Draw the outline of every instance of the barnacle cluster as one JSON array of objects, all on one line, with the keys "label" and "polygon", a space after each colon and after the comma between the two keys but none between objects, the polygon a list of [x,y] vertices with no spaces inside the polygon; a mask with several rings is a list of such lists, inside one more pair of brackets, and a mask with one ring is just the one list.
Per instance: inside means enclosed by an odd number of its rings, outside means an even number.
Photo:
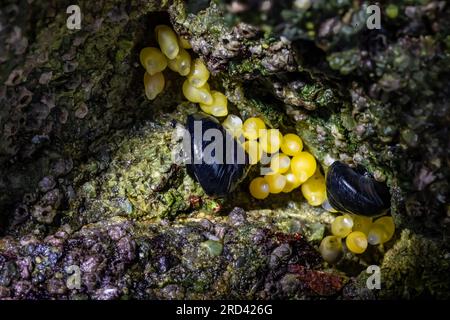
[{"label": "barnacle cluster", "polygon": [[355,254],[360,254],[366,251],[369,244],[374,245],[382,244],[388,241],[393,237],[395,230],[395,225],[392,216],[384,216],[372,221],[372,218],[358,215],[345,214],[335,218],[331,225],[331,231],[332,235],[323,238],[319,248],[323,258],[328,262],[333,263],[339,260],[342,255],[344,248],[342,243],[345,238],[345,247],[351,252]]},{"label": "barnacle cluster", "polygon": [[186,50],[191,48],[190,44],[187,40],[177,36],[173,30],[167,25],[159,25],[155,27],[155,33],[160,49],[152,47],[147,47],[141,50],[140,57],[141,64],[146,70],[144,77],[144,86],[146,95],[149,100],[153,100],[159,94],[164,90],[165,82],[164,76],[162,72],[168,67],[173,71],[178,73],[182,76],[187,77],[182,86],[182,91],[187,100],[199,104],[200,108],[206,113],[218,117],[225,117],[228,113],[227,98],[222,92],[211,90],[208,81],[210,76],[210,72],[202,60],[198,58],[192,61],[190,53]]}]

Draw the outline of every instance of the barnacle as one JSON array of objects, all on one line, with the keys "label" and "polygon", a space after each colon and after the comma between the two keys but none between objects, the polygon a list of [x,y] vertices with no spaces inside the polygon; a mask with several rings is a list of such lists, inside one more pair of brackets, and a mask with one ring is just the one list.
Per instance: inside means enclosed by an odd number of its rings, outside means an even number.
[{"label": "barnacle", "polygon": [[259,199],[263,199],[267,198],[270,192],[268,191],[270,190],[269,183],[262,177],[258,177],[254,179],[250,182],[249,189],[250,193],[254,198]]},{"label": "barnacle", "polygon": [[298,154],[291,159],[291,168],[292,172],[298,176],[302,183],[304,182],[315,173],[317,165],[315,159],[309,152],[303,151]]},{"label": "barnacle", "polygon": [[211,93],[213,100],[213,101],[210,105],[202,103],[200,103],[200,107],[203,111],[216,117],[223,117],[227,115],[228,113],[227,103],[228,104],[227,98],[223,93],[216,91],[212,90]]},{"label": "barnacle", "polygon": [[240,137],[242,133],[243,127],[243,123],[242,119],[235,115],[230,114],[223,122],[222,124],[224,128],[228,130],[234,137]]},{"label": "barnacle", "polygon": [[279,130],[277,129],[270,129],[266,130],[261,131],[259,139],[261,147],[262,148],[264,152],[271,154],[278,152],[280,148],[282,141],[283,137]]},{"label": "barnacle", "polygon": [[335,218],[331,225],[331,231],[333,235],[343,238],[347,236],[351,231],[352,233],[353,224],[353,220],[351,216],[347,214],[345,215],[339,216]]},{"label": "barnacle", "polygon": [[354,253],[359,254],[363,253],[366,249],[368,245],[368,243],[367,236],[363,233],[359,231],[353,231],[347,236],[346,241],[346,245],[349,250]]},{"label": "barnacle", "polygon": [[[317,172],[305,182],[301,186],[301,190],[303,195],[308,202],[312,206],[319,206],[325,201],[326,197],[326,189],[324,177],[319,173],[321,172]],[[301,181],[301,178],[298,179]]]},{"label": "barnacle", "polygon": [[165,56],[161,52],[158,48],[150,47],[146,47],[141,50],[140,55],[140,60],[141,64],[146,70],[149,75],[153,75],[164,70],[167,66],[167,60]]},{"label": "barnacle", "polygon": [[191,67],[191,57],[189,53],[184,49],[180,47],[179,54],[173,59],[168,61],[168,67],[173,71],[177,72],[182,76],[186,76],[189,74]]},{"label": "barnacle", "polygon": [[294,156],[299,155],[303,148],[303,143],[301,139],[298,135],[294,134],[287,134],[283,136],[283,141],[281,145],[281,151],[287,155],[292,156]]},{"label": "barnacle", "polygon": [[319,247],[319,250],[324,260],[330,263],[334,263],[338,261],[342,256],[343,254],[343,250],[341,240],[342,239],[336,236],[328,236],[324,238],[323,238]]},{"label": "barnacle", "polygon": [[271,157],[270,167],[273,173],[284,173],[288,171],[290,167],[290,158],[286,155],[283,153],[278,153]]},{"label": "barnacle", "polygon": [[195,59],[191,67],[190,73],[188,75],[188,79],[191,85],[197,88],[204,86],[204,84],[208,81],[210,74],[209,70],[207,68],[204,63],[201,59],[197,58],[198,59]]},{"label": "barnacle", "polygon": [[368,241],[371,245],[375,245],[384,243],[390,240],[394,234],[395,230],[395,225],[392,217],[386,216],[387,217],[382,217],[374,221],[368,233]]},{"label": "barnacle", "polygon": [[176,58],[179,52],[178,38],[174,31],[170,27],[166,25],[159,25],[155,27],[156,37],[162,51],[167,58],[171,60]]},{"label": "barnacle", "polygon": [[270,193],[275,194],[282,192],[286,184],[286,178],[284,175],[277,173],[276,173],[264,176],[264,178],[268,184]]},{"label": "barnacle", "polygon": [[206,82],[203,87],[198,88],[191,85],[191,83],[187,80],[185,80],[183,84],[182,89],[183,93],[187,100],[188,100],[195,103],[201,103],[207,105],[211,105],[213,102],[213,98],[210,92],[209,87]]},{"label": "barnacle", "polygon": [[244,150],[248,153],[249,157],[249,163],[253,165],[258,163],[261,159],[263,155],[263,152],[257,140],[248,140],[243,143]]},{"label": "barnacle", "polygon": [[153,74],[155,75],[150,75],[146,72],[144,76],[144,83],[145,93],[148,99],[151,100],[155,99],[157,95],[163,91],[165,84],[165,80],[163,74],[160,72]]}]

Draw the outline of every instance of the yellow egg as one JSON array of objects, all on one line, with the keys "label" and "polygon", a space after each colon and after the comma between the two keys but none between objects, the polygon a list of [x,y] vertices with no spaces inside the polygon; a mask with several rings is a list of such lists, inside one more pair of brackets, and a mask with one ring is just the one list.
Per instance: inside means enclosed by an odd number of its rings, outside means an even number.
[{"label": "yellow egg", "polygon": [[146,72],[144,76],[144,83],[145,93],[148,99],[150,100],[154,100],[158,94],[162,92],[164,88],[165,84],[165,80],[163,74],[160,72],[153,75],[150,75]]},{"label": "yellow egg", "polygon": [[269,194],[269,185],[265,179],[261,177],[257,177],[251,181],[249,188],[250,193],[254,198],[262,200],[263,199],[267,198]]},{"label": "yellow egg", "polygon": [[347,248],[352,252],[356,254],[360,254],[364,252],[367,248],[368,244],[367,236],[363,233],[358,231],[353,231],[347,236],[346,241]]},{"label": "yellow egg", "polygon": [[210,92],[209,87],[206,83],[205,86],[198,88],[192,86],[188,80],[185,80],[183,84],[182,89],[183,93],[187,100],[188,100],[195,103],[201,103],[207,105],[211,105],[213,102],[213,98]]},{"label": "yellow egg", "polygon": [[372,225],[372,218],[359,215],[351,215],[353,220],[353,226],[352,230],[354,231],[358,231],[363,232],[367,237],[370,229]]},{"label": "yellow egg", "polygon": [[264,176],[264,178],[268,184],[270,193],[275,194],[282,192],[286,184],[286,178],[284,175],[277,173],[273,174]]},{"label": "yellow egg", "polygon": [[279,153],[272,156],[270,164],[271,171],[274,173],[283,173],[287,172],[290,168],[290,158],[286,155],[282,153]]},{"label": "yellow egg", "polygon": [[213,101],[211,105],[204,104],[200,103],[200,107],[203,111],[216,117],[223,117],[227,115],[228,113],[227,102],[228,104],[227,98],[225,95],[220,92],[216,91],[211,91],[211,94],[213,98]]},{"label": "yellow egg", "polygon": [[302,182],[306,181],[310,177],[315,173],[317,167],[315,158],[308,152],[303,151],[298,154],[291,159],[291,169],[293,173],[297,175]]},{"label": "yellow egg", "polygon": [[179,73],[182,76],[186,76],[189,74],[191,66],[191,57],[187,51],[182,48],[181,48],[178,55],[173,59],[168,61],[168,65],[170,69],[174,71]]},{"label": "yellow egg", "polygon": [[[307,201],[311,206],[318,206],[322,204],[326,199],[326,185],[324,177],[319,173],[315,174],[306,181],[301,185],[301,190],[303,195]],[[300,182],[303,179],[298,178]],[[297,178],[299,176],[296,174]]]},{"label": "yellow egg", "polygon": [[191,49],[192,47],[189,41],[186,39],[180,36],[179,39],[179,46],[185,49]]},{"label": "yellow egg", "polygon": [[262,147],[263,151],[270,154],[278,152],[280,148],[282,141],[283,137],[279,130],[277,129],[270,129],[261,132],[261,135],[259,139],[261,147]]},{"label": "yellow egg", "polygon": [[287,134],[283,136],[283,141],[281,145],[281,151],[287,155],[292,156],[294,156],[299,155],[303,148],[303,143],[301,139],[298,135],[294,134]]},{"label": "yellow egg", "polygon": [[204,86],[204,84],[208,81],[210,74],[209,70],[208,70],[203,61],[199,58],[198,58],[194,60],[190,73],[188,75],[188,79],[191,85],[198,88]]},{"label": "yellow egg", "polygon": [[246,120],[243,125],[243,134],[246,139],[250,140],[254,140],[258,138],[265,129],[266,127],[264,121],[259,118],[253,117]]},{"label": "yellow egg", "polygon": [[340,238],[336,236],[328,236],[323,238],[319,247],[319,250],[324,260],[330,263],[334,263],[338,261],[343,256],[343,252],[341,238]]},{"label": "yellow egg", "polygon": [[167,60],[165,56],[161,52],[158,48],[146,47],[141,50],[140,55],[140,60],[141,64],[146,70],[149,75],[153,75],[164,70],[167,66]]},{"label": "yellow egg", "polygon": [[343,215],[335,218],[331,225],[331,231],[333,235],[343,238],[347,236],[352,230],[353,224],[353,220],[351,216],[349,215]]},{"label": "yellow egg", "polygon": [[174,31],[170,27],[166,25],[159,25],[155,27],[156,38],[162,51],[166,57],[171,60],[174,59],[178,55],[179,51],[178,38]]},{"label": "yellow egg", "polygon": [[235,115],[230,114],[223,122],[222,124],[224,128],[230,132],[234,137],[240,137],[242,134],[243,127],[243,123],[242,119]]},{"label": "yellow egg", "polygon": [[375,245],[384,243],[390,240],[393,236],[395,232],[395,225],[392,217],[386,216],[378,219],[374,221],[368,233],[368,241],[371,245]]},{"label": "yellow egg", "polygon": [[262,149],[261,149],[257,140],[248,140],[243,143],[243,147],[249,156],[249,160],[252,165],[256,164],[261,160],[263,153]]},{"label": "yellow egg", "polygon": [[286,184],[284,190],[283,188],[283,192],[288,193],[290,192],[301,185],[301,183],[298,177],[290,171],[289,171],[284,174],[284,175],[286,178]]}]

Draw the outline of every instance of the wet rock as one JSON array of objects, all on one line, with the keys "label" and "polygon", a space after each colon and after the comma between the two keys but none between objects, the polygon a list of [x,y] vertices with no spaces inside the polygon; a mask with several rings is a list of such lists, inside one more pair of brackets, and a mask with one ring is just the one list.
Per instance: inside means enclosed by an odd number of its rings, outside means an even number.
[{"label": "wet rock", "polygon": [[[4,277],[10,284],[0,287],[0,295],[18,299],[57,298],[140,298],[306,298],[328,295],[351,298],[359,295],[340,291],[341,282],[327,273],[312,244],[296,239],[281,239],[273,234],[285,211],[275,196],[272,204],[282,215],[253,222],[239,214],[216,213],[217,201],[206,197],[186,175],[183,168],[172,167],[169,119],[180,123],[192,107],[180,102],[176,77],[172,79],[156,104],[143,100],[142,90],[131,90],[139,77],[136,54],[158,15],[158,23],[169,23],[193,44],[193,53],[206,61],[212,73],[211,88],[224,91],[241,117],[262,116],[271,127],[297,132],[325,170],[335,158],[362,164],[388,183],[393,194],[392,214],[399,224],[413,234],[386,247],[382,290],[375,295],[391,298],[422,296],[447,296],[448,257],[443,235],[448,234],[448,141],[448,36],[448,8],[443,1],[431,1],[424,5],[397,3],[398,15],[390,13],[383,21],[383,30],[372,32],[363,29],[365,1],[279,2],[274,1],[225,12],[222,5],[205,3],[200,12],[185,14],[185,1],[161,2],[151,1],[144,6],[105,8],[101,2],[86,2],[86,33],[55,32],[46,20],[66,18],[66,14],[38,0],[23,4],[0,5],[0,39],[6,46],[0,54],[0,65],[5,71],[0,89],[2,139],[0,143],[0,213],[11,226],[0,240],[0,255],[16,265],[15,276]],[[73,264],[85,269],[80,293],[61,291],[60,273]],[[220,256],[214,256],[199,244],[206,240],[224,242]],[[122,40],[130,44],[123,59],[113,59]],[[33,17],[36,28],[31,38],[22,17]],[[238,205],[261,212],[246,198]],[[247,196],[244,185],[229,201]],[[42,216],[43,209],[55,214],[60,209],[58,219]],[[58,183],[40,184],[43,176],[51,176]],[[433,239],[414,240],[416,234],[433,234]],[[70,227],[62,234],[59,223]],[[25,219],[26,207],[34,219]],[[197,222],[207,216],[208,225]],[[365,283],[354,283],[355,290]],[[425,283],[414,280],[426,277]]]}]

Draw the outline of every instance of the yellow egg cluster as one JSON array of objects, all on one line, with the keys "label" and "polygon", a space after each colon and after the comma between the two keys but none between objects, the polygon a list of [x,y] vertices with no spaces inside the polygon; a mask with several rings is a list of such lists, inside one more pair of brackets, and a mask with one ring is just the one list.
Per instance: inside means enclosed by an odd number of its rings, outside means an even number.
[{"label": "yellow egg cluster", "polygon": [[191,49],[190,43],[185,39],[177,36],[175,32],[167,25],[159,25],[155,27],[155,36],[160,48],[152,47],[147,47],[141,50],[140,55],[140,61],[146,72],[144,76],[144,82],[145,94],[150,101],[154,99],[164,90],[165,82],[163,72],[167,67],[183,76],[187,77],[182,87],[183,93],[187,100],[199,104],[201,109],[206,113],[210,114],[217,117],[225,117],[228,113],[228,101],[226,97],[223,93],[211,90],[208,83],[210,73],[202,60],[198,58],[193,61],[187,49]]},{"label": "yellow egg cluster", "polygon": [[256,117],[249,118],[244,122],[235,116],[230,115],[223,123],[224,127],[237,137],[241,135],[247,140],[243,142],[243,146],[248,155],[251,164],[258,164],[265,154],[271,158],[265,176],[254,179],[250,185],[250,192],[253,197],[257,199],[265,199],[269,194],[288,193],[301,186],[301,192],[310,205],[315,206],[321,205],[324,201],[326,197],[325,179],[318,169],[315,158],[309,152],[303,151],[303,143],[300,137],[295,134],[287,134],[283,136],[279,130],[267,128],[263,120]]},{"label": "yellow egg cluster", "polygon": [[[328,261],[331,254],[329,248],[328,251],[324,251],[321,247],[329,247],[330,237],[334,237],[341,243],[342,239],[345,239],[345,243],[348,250],[356,254],[361,254],[367,249],[368,244],[375,245],[382,244],[388,241],[393,237],[395,230],[395,225],[392,216],[386,216],[379,218],[372,223],[372,218],[363,216],[346,214],[335,218],[331,225],[331,231],[333,236],[326,237],[323,239],[319,250],[322,254],[324,260]],[[333,250],[337,251],[343,250],[337,246],[333,246]],[[337,256],[338,252],[333,253]]]}]

